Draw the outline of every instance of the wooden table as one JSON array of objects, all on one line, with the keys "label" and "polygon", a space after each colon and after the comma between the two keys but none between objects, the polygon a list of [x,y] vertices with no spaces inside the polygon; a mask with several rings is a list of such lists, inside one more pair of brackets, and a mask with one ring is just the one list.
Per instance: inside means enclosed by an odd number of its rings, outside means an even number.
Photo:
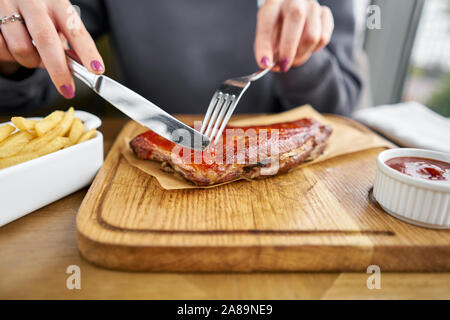
[{"label": "wooden table", "polygon": [[[75,216],[87,189],[80,191],[0,228],[0,299],[392,299],[396,298],[431,299],[450,299],[450,273],[384,273],[381,269],[381,289],[368,289],[366,283],[369,273],[293,273],[209,274],[131,273],[106,270],[93,266],[80,256],[77,249],[75,222]],[[106,119],[101,129],[105,137],[105,151],[108,150],[121,128],[127,119]],[[81,290],[67,290],[66,281],[69,276],[65,271],[69,265],[78,265],[81,271]]]}]

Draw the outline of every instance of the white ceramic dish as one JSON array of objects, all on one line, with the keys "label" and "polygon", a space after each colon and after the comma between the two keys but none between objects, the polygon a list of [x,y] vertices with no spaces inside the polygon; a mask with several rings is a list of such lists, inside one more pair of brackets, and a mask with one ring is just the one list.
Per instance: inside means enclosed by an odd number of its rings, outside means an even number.
[{"label": "white ceramic dish", "polygon": [[418,157],[438,160],[450,163],[450,154],[421,149],[403,148],[386,150],[380,153],[377,158],[377,169],[374,187],[374,197],[384,210],[397,218],[410,223],[424,227],[442,229],[450,229],[450,181],[433,181],[410,176],[397,171],[391,168],[384,163],[388,160],[397,157]]},{"label": "white ceramic dish", "polygon": [[[82,188],[90,184],[103,163],[103,135],[98,131],[96,137],[84,142],[44,156],[0,170],[0,226],[4,225]],[[101,120],[95,115],[82,111],[75,111],[75,116],[83,121],[87,129],[98,128],[101,124]]]}]

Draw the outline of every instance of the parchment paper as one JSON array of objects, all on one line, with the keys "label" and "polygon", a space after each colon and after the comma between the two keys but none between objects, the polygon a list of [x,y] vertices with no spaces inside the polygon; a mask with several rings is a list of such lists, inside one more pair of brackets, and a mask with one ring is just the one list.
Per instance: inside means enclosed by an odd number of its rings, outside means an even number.
[{"label": "parchment paper", "polygon": [[[332,126],[333,130],[323,154],[313,161],[306,162],[293,169],[297,170],[302,167],[338,156],[350,153],[373,148],[382,147],[390,148],[395,146],[362,125],[358,123],[345,118],[333,115],[327,116],[326,118],[316,111],[309,105],[304,105],[279,114],[264,115],[260,115],[246,119],[238,120],[230,122],[230,125],[240,126],[263,125],[296,120],[302,118],[312,118],[317,120],[324,124],[328,124]],[[129,146],[129,142],[135,137],[132,137],[125,137],[122,142],[120,148],[123,155],[131,165],[141,170],[143,173],[151,175],[157,179],[162,188],[167,190],[217,187],[223,184],[211,186],[203,187],[196,186],[183,178],[178,174],[172,174],[161,171],[159,162],[138,159]],[[222,184],[230,183],[234,181],[230,181]]]}]

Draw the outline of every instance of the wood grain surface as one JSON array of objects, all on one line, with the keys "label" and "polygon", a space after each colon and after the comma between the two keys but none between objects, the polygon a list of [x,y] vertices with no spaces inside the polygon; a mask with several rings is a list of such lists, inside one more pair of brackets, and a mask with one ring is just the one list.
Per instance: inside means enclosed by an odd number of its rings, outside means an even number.
[{"label": "wood grain surface", "polygon": [[[385,272],[381,268],[381,290],[367,289],[366,282],[369,275],[365,272],[351,273],[286,272],[278,273],[142,273],[107,270],[94,266],[80,256],[77,246],[75,216],[88,189],[84,189],[4,226],[0,230],[0,299],[350,299],[450,299],[450,273],[403,273]],[[126,120],[109,118],[103,120],[101,130],[105,138],[105,155]],[[81,290],[70,290],[66,287],[67,267],[72,265],[78,265],[81,270]]]},{"label": "wood grain surface", "polygon": [[[425,229],[404,223],[384,213],[378,205],[371,200],[370,193],[375,173],[375,157],[383,149],[373,149],[341,156],[272,178],[253,181],[241,181],[211,189],[163,190],[155,179],[130,166],[120,153],[116,142],[85,198],[78,213],[77,222],[79,250],[87,260],[106,268],[139,271],[316,271],[363,271],[371,264],[377,264],[384,270],[411,271],[446,271],[450,269],[450,232]],[[135,122],[129,122],[116,140],[134,136],[141,129]]]}]

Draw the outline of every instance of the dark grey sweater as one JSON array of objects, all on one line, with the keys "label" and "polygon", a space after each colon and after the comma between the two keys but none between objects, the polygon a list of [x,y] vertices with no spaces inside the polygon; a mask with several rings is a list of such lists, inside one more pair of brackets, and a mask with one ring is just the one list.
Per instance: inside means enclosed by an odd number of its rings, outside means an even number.
[{"label": "dark grey sweater", "polygon": [[[223,80],[231,77],[249,74],[257,70],[253,49],[256,22],[257,0],[156,0],[152,1],[144,0],[125,1],[121,0],[75,0],[71,2],[80,7],[82,19],[94,39],[108,31],[114,44],[126,85],[171,113],[204,113],[214,91]],[[309,103],[322,112],[349,114],[357,102],[361,85],[353,60],[353,48],[354,28],[353,5],[351,0],[325,0],[319,2],[330,7],[334,15],[335,29],[330,44],[324,49],[314,54],[307,63],[284,74],[271,73],[253,84],[241,100],[236,111],[242,113],[276,112]],[[28,109],[40,106],[49,101],[56,93],[46,72],[39,68],[23,79],[0,78],[0,108],[24,108]]]}]

